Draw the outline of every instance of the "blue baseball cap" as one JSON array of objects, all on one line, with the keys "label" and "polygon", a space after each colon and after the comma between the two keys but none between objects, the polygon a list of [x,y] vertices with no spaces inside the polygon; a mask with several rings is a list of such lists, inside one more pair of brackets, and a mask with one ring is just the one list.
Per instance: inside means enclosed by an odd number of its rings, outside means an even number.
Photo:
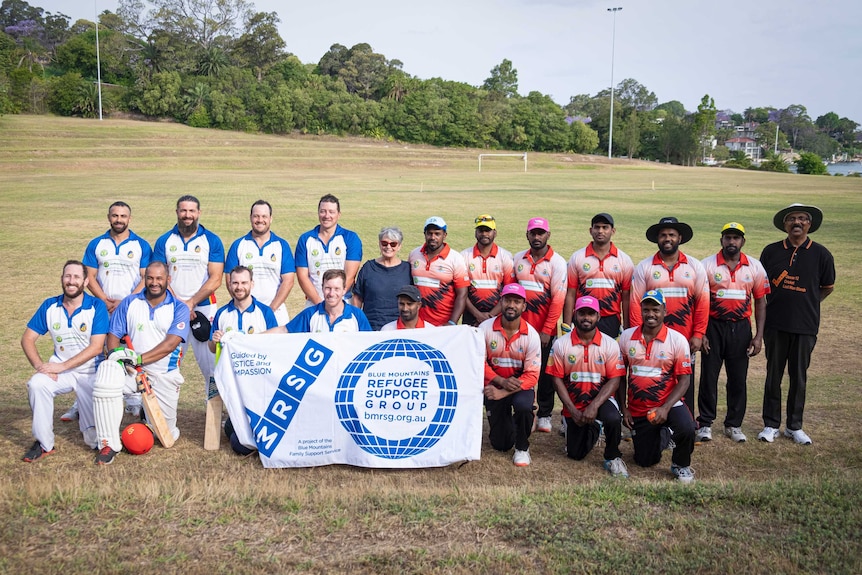
[{"label": "blue baseball cap", "polygon": [[427,230],[428,226],[434,226],[444,231],[448,230],[447,229],[447,225],[445,221],[442,217],[434,216],[427,219],[424,226],[423,230]]},{"label": "blue baseball cap", "polygon": [[665,305],[665,301],[662,292],[658,290],[648,290],[643,296],[640,300],[642,304],[645,301],[652,301],[660,305]]}]

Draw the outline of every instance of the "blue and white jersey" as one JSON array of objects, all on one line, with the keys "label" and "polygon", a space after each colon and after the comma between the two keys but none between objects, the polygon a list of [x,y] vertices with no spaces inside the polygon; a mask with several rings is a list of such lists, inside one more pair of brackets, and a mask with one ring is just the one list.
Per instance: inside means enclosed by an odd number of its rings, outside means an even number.
[{"label": "blue and white jersey", "polygon": [[97,280],[108,299],[121,299],[131,294],[141,280],[141,269],[146,268],[151,259],[152,251],[148,242],[130,230],[129,238],[116,245],[108,230],[106,233],[91,240],[86,249],[83,258],[84,265],[97,271]]},{"label": "blue and white jersey", "polygon": [[333,324],[329,323],[328,315],[325,309],[325,301],[314,306],[306,308],[286,325],[288,333],[350,332],[365,331],[373,331],[364,313],[358,308],[349,304],[344,304],[344,310],[342,314]]},{"label": "blue and white jersey", "polygon": [[256,298],[252,297],[252,304],[244,311],[239,310],[235,305],[233,300],[218,310],[211,325],[211,335],[219,330],[224,332],[237,331],[247,334],[261,333],[266,330],[277,326],[278,324],[274,314],[270,307],[259,302]]},{"label": "blue and white jersey", "polygon": [[238,264],[253,270],[254,287],[252,291],[252,295],[268,305],[272,302],[281,284],[283,274],[295,273],[295,267],[293,253],[287,241],[270,232],[270,239],[259,248],[250,231],[248,234],[234,241],[231,245],[226,257],[224,272],[229,274]]},{"label": "blue and white jersey", "polygon": [[[69,316],[63,305],[64,296],[62,294],[45,300],[27,324],[28,328],[40,335],[50,334],[55,349],[49,362],[60,363],[66,361],[87,348],[93,335],[103,335],[108,333],[109,317],[105,303],[86,292],[83,296],[82,305]],[[95,373],[102,356],[98,355],[70,371],[75,373],[90,374]]]},{"label": "blue and white jersey", "polygon": [[[297,242],[295,257],[295,264],[297,268],[308,268],[309,276],[319,295],[323,298],[322,283],[322,274],[329,269],[344,269],[346,261],[362,262],[362,244],[358,235],[354,232],[337,225],[334,234],[326,245],[319,237],[319,225],[300,236]],[[353,295],[348,291],[344,296],[347,300]]]},{"label": "blue and white jersey", "polygon": [[[153,260],[162,261],[170,266],[171,287],[176,295],[185,301],[191,298],[209,278],[208,263],[224,263],[224,247],[219,237],[199,224],[196,235],[187,242],[182,238],[176,225],[171,230],[157,239],[153,253]],[[197,306],[201,307],[216,303],[215,292]]]},{"label": "blue and white jersey", "polygon": [[[111,316],[109,333],[121,339],[127,335],[131,338],[132,345],[138,353],[144,353],[151,350],[163,341],[169,335],[179,336],[184,343],[188,338],[190,313],[186,304],[168,292],[163,302],[154,308],[147,301],[145,291],[125,297]],[[154,373],[166,373],[179,369],[182,352],[182,344],[179,344],[172,352],[157,362],[145,366],[146,371]]]}]

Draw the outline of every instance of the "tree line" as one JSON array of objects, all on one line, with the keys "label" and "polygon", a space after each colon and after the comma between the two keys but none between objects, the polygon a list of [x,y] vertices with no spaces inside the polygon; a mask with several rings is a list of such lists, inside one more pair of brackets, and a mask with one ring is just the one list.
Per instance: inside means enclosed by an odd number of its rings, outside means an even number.
[{"label": "tree line", "polygon": [[[101,66],[103,111],[174,119],[192,126],[253,132],[356,135],[434,145],[534,151],[593,153],[608,149],[610,117],[610,89],[575,96],[563,107],[538,90],[520,96],[517,71],[509,59],[494,67],[481,87],[439,78],[420,79],[404,71],[402,62],[375,52],[369,44],[332,45],[316,64],[306,64],[290,53],[278,32],[279,16],[274,12],[257,12],[248,0],[120,0],[117,11],[99,14],[98,47]],[[91,118],[98,114],[96,24],[83,19],[70,24],[69,16],[49,13],[22,0],[4,0],[0,6],[0,113],[50,113]],[[716,138],[720,146],[727,137],[717,126],[715,102],[706,94],[695,112],[687,112],[679,101],[658,102],[656,95],[633,79],[625,79],[614,90],[613,153],[617,155],[688,165],[697,164],[705,155],[705,144]],[[748,108],[738,119],[760,123],[764,142],[771,142],[778,124],[782,149],[806,150],[825,156],[843,151],[855,153],[857,123],[830,113],[812,122],[802,105],[778,111],[772,108]]]}]

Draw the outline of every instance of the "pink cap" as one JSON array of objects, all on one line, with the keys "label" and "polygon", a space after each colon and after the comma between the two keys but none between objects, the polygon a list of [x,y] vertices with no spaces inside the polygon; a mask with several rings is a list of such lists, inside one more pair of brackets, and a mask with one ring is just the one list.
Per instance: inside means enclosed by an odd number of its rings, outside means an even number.
[{"label": "pink cap", "polygon": [[547,219],[536,217],[529,220],[527,228],[528,233],[532,229],[540,229],[545,231],[549,231],[549,223]]},{"label": "pink cap", "polygon": [[576,300],[575,309],[576,311],[583,308],[588,308],[593,310],[598,313],[600,309],[598,300],[593,297],[589,296],[582,296]]},{"label": "pink cap", "polygon": [[508,295],[516,295],[526,300],[526,291],[524,287],[518,283],[511,283],[504,286],[501,293],[501,297]]}]

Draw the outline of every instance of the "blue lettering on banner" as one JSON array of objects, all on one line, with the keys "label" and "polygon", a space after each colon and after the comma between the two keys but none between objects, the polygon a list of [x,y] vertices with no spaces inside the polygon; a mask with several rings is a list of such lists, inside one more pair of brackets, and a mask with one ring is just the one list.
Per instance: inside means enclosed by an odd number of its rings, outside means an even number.
[{"label": "blue lettering on banner", "polygon": [[247,410],[256,443],[261,454],[270,457],[283,437],[309,387],[316,382],[333,352],[312,339],[309,339],[290,370],[283,376],[273,396],[265,413],[261,416]]}]

